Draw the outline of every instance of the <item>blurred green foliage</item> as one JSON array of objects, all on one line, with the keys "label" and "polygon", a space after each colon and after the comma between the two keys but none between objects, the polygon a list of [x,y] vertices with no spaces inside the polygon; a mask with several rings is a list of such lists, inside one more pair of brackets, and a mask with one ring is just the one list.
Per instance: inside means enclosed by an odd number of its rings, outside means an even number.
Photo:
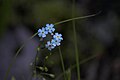
[{"label": "blurred green foliage", "polygon": [[10,17],[11,11],[11,1],[9,0],[3,0],[2,2],[1,0],[0,11],[0,36],[2,32],[3,33],[8,25],[7,24],[9,23],[10,19],[11,15]]},{"label": "blurred green foliage", "polygon": [[[68,0],[2,0],[0,3],[1,4],[0,7],[0,35],[6,31],[7,27],[9,27],[9,25],[16,25],[16,26],[20,24],[24,24],[27,25],[25,24],[31,25],[31,23],[34,28],[40,27],[46,24],[47,23],[53,23],[66,19],[71,18],[71,5],[72,3]],[[76,7],[76,15],[79,15],[80,13],[78,9]]]},{"label": "blurred green foliage", "polygon": [[[2,4],[0,7],[0,27],[0,34],[4,34],[6,30],[9,26],[10,25],[15,25],[15,27],[19,26],[19,24],[27,25],[31,25],[35,29],[43,26],[47,23],[54,23],[71,18],[72,18],[72,2],[71,2],[68,0],[5,0],[0,4]],[[65,63],[65,68],[68,68],[70,64],[71,65],[75,63],[75,59],[74,44],[72,22],[67,22],[69,23],[66,23],[55,26],[57,31],[57,32],[61,32],[63,34],[64,40],[61,47],[62,47],[62,52]],[[59,75],[59,73],[61,73],[60,63],[60,59],[58,53],[59,55],[58,48],[57,48],[51,52],[54,54],[47,60],[46,65],[47,65],[49,69],[46,68],[46,71],[50,71],[49,70],[53,72],[57,75]],[[76,12],[74,12],[76,16],[81,16],[82,12],[81,12],[79,7],[76,6],[75,10],[74,11]],[[80,22],[76,24],[79,25],[76,32],[78,33],[83,30],[82,29],[80,26],[81,24]],[[81,41],[83,41],[79,38],[81,37],[77,37],[78,41],[79,39],[78,47],[81,48],[81,46],[79,47]],[[47,50],[45,50],[40,52],[45,53],[42,55],[45,55],[49,53]],[[80,53],[80,48],[79,51]],[[59,71],[58,69],[59,66]],[[82,56],[81,54],[80,56]],[[50,69],[51,68],[53,69]]]}]

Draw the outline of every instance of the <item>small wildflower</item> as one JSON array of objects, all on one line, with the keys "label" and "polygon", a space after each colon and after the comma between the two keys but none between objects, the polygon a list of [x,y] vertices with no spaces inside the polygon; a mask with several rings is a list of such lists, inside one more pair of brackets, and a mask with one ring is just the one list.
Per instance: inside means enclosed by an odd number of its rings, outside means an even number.
[{"label": "small wildflower", "polygon": [[55,46],[59,46],[61,41],[59,40],[52,39],[51,43]]},{"label": "small wildflower", "polygon": [[39,37],[45,38],[47,36],[45,35],[49,33],[45,30],[44,26],[43,28],[38,30],[38,33]]},{"label": "small wildflower", "polygon": [[59,41],[63,40],[62,35],[57,33],[54,33],[56,34],[52,37],[56,40]]},{"label": "small wildflower", "polygon": [[56,46],[56,43],[54,39],[51,40],[52,45]]},{"label": "small wildflower", "polygon": [[54,25],[52,24],[46,24],[46,30],[53,35],[53,33],[55,30]]},{"label": "small wildflower", "polygon": [[47,49],[48,47],[48,51],[49,49],[50,51],[56,47],[49,41],[48,41],[46,45],[45,45]]},{"label": "small wildflower", "polygon": [[45,29],[43,26],[42,29],[39,29],[38,32],[39,37],[41,37],[40,41],[42,42],[43,41],[43,37],[44,39],[49,32],[53,38],[51,39],[53,40],[47,41],[47,42],[43,48],[45,47],[49,49],[47,50],[51,50],[50,51],[56,47],[56,46],[60,46],[61,42],[62,39],[63,41],[62,34],[54,33],[56,34],[52,33],[56,30],[55,29],[53,24],[46,24],[46,25]]}]

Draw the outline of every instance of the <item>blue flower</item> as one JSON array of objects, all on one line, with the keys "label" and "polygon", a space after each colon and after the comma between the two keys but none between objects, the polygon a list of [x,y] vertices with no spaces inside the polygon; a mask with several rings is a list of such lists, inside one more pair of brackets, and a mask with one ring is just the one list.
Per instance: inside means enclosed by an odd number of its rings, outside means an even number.
[{"label": "blue flower", "polygon": [[55,30],[54,25],[52,24],[46,24],[46,30],[53,35],[53,33]]},{"label": "blue flower", "polygon": [[45,46],[47,48],[49,49],[47,50],[51,50],[50,51],[55,48],[55,47],[54,43],[53,45],[49,40]]},{"label": "blue flower", "polygon": [[57,33],[56,32],[54,36],[53,34],[53,38],[57,41],[59,42],[59,41],[63,40],[62,35]]},{"label": "blue flower", "polygon": [[46,31],[44,27],[43,28],[38,30],[38,33],[39,37],[43,37],[42,38],[46,37],[47,33],[48,35],[48,31]]},{"label": "blue flower", "polygon": [[53,39],[50,41],[49,40],[45,46],[47,48],[49,49],[47,50],[51,50],[50,51],[55,48],[55,47],[60,45],[61,43],[60,42],[62,41]]},{"label": "blue flower", "polygon": [[53,49],[57,46],[60,46],[61,42],[62,39],[63,41],[62,34],[55,33],[54,35],[54,33],[55,29],[53,24],[46,24],[46,25],[45,29],[43,26],[42,29],[39,29],[38,32],[39,37],[41,37],[41,41],[43,41],[43,37],[44,39],[48,33],[50,33],[52,37],[53,38],[49,41],[47,41],[47,43],[45,45],[46,48],[51,51]]},{"label": "blue flower", "polygon": [[59,46],[61,43],[60,42],[62,41],[58,40],[52,39],[51,43],[55,46]]},{"label": "blue flower", "polygon": [[53,38],[51,41],[52,45],[56,46],[56,42]]}]

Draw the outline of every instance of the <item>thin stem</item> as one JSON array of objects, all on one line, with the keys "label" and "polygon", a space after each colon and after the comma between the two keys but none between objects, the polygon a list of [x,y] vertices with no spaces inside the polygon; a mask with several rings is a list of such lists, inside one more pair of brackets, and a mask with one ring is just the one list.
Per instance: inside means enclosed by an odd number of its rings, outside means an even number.
[{"label": "thin stem", "polygon": [[35,33],[34,35],[29,38],[26,42],[26,43],[25,43],[19,48],[14,57],[12,61],[8,67],[7,71],[5,75],[4,80],[7,80],[9,74],[12,67],[16,60],[16,58],[25,45],[27,42],[37,35],[39,33]]},{"label": "thin stem", "polygon": [[[12,66],[14,63],[16,59],[16,58],[25,45],[25,42],[18,50],[16,53],[16,54],[13,59],[13,60],[8,67],[7,71],[5,75],[4,80],[7,80],[7,78],[12,67]],[[74,20],[82,19],[91,17],[95,16],[101,12],[102,11],[98,12],[97,14],[94,14],[86,16],[78,17],[69,19],[55,23],[54,25],[56,25],[60,24]],[[38,34],[38,32],[36,33],[27,40],[26,43]]]},{"label": "thin stem", "polygon": [[65,68],[63,58],[60,46],[59,45],[59,50],[60,58],[61,62],[64,75],[64,80],[68,80],[66,78]]},{"label": "thin stem", "polygon": [[43,59],[44,65],[42,66],[46,66],[46,63],[48,59],[52,54],[51,51],[44,59],[44,61]]},{"label": "thin stem", "polygon": [[36,33],[29,38],[29,39],[25,41],[23,45],[19,48],[15,56],[15,59],[19,53],[23,48],[25,45],[26,44],[30,41],[28,40],[30,40],[35,37],[38,33],[39,32]]},{"label": "thin stem", "polygon": [[37,77],[36,72],[37,74],[36,70],[36,68],[38,57],[37,59],[40,49],[41,48],[37,47],[37,53],[35,57],[34,66],[34,73],[35,79]]},{"label": "thin stem", "polygon": [[64,23],[75,20],[88,18],[93,17],[101,13],[101,11],[95,14],[84,16],[72,18],[65,20],[55,23],[54,24],[54,25],[58,25]]},{"label": "thin stem", "polygon": [[[77,44],[77,38],[76,31],[75,20],[72,21],[73,28],[74,40],[75,44],[74,42],[75,51],[76,61],[77,70],[77,74],[78,80],[80,80],[80,69],[79,60],[79,56]],[[72,15],[72,17],[74,17],[74,13],[75,5],[75,0],[73,0]]]},{"label": "thin stem", "polygon": [[[81,61],[79,64],[80,65],[87,62],[88,61],[93,59],[96,58],[97,55],[92,55],[92,56]],[[62,74],[59,74],[58,78],[57,76],[55,80],[59,80],[61,78],[59,77],[63,77],[61,76],[65,74],[64,73],[60,73]],[[73,65],[72,65],[70,69],[72,70],[72,69],[76,68],[77,65],[75,64]],[[68,70],[64,71],[67,72],[67,71]]]},{"label": "thin stem", "polygon": [[70,67],[67,72],[68,76],[67,74],[68,77],[68,80],[71,80],[71,67]]}]

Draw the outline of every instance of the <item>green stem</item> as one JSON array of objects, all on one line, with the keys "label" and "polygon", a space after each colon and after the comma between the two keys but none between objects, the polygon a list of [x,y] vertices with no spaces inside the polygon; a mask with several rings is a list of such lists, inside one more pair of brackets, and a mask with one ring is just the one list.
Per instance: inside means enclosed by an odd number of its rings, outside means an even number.
[{"label": "green stem", "polygon": [[71,66],[67,71],[68,80],[71,80]]},{"label": "green stem", "polygon": [[29,38],[29,39],[25,41],[23,45],[20,47],[16,53],[15,58],[17,57],[19,53],[23,48],[25,45],[26,43],[27,45],[28,41],[35,37],[38,33],[39,32],[36,33]]},{"label": "green stem", "polygon": [[46,66],[46,63],[48,59],[52,54],[51,51],[44,59],[43,61],[44,65],[42,66]]},{"label": "green stem", "polygon": [[60,58],[61,62],[64,75],[64,80],[68,80],[66,78],[65,68],[63,58],[60,46],[59,45],[59,50]]},{"label": "green stem", "polygon": [[36,65],[38,64],[36,64],[38,60],[38,56],[40,49],[41,48],[37,47],[37,53],[35,57],[34,66],[34,73],[35,79],[37,77],[36,72]]},{"label": "green stem", "polygon": [[101,13],[101,11],[95,14],[84,16],[72,18],[62,21],[55,23],[54,24],[54,25],[58,25],[64,23],[71,21],[80,19],[89,18],[97,15]]},{"label": "green stem", "polygon": [[[7,71],[5,75],[4,80],[7,80],[7,78],[9,74],[10,70],[12,67],[12,66],[14,63],[16,59],[16,58],[25,45],[25,42],[18,50],[16,53],[16,54],[13,59],[13,60],[8,67]],[[60,24],[74,20],[82,19],[91,17],[95,16],[100,13],[99,11],[97,14],[94,14],[86,16],[78,17],[69,19],[55,23],[54,25],[56,25]],[[36,33],[27,40],[26,43],[38,34],[38,32]]]},{"label": "green stem", "polygon": [[[77,38],[76,31],[75,20],[72,21],[73,29],[74,39],[75,43],[74,44],[75,50],[76,62],[77,70],[77,74],[78,80],[80,80],[80,69],[79,60],[79,56],[77,44]],[[72,15],[72,17],[74,17],[74,13],[75,5],[75,0],[73,0]]]},{"label": "green stem", "polygon": [[15,62],[16,58],[25,45],[27,42],[37,35],[39,33],[35,33],[34,35],[29,38],[26,42],[26,43],[25,43],[20,47],[16,53],[16,54],[13,59],[9,66],[8,67],[7,71],[5,75],[4,80],[7,80],[9,74],[12,67]]},{"label": "green stem", "polygon": [[[80,65],[86,62],[95,58],[96,58],[97,55],[94,55],[81,61],[79,64]],[[59,74],[58,78],[57,76],[55,80],[59,80],[61,76],[62,77],[64,74],[65,73],[60,73],[62,74]],[[76,68],[77,65],[75,64],[73,65],[72,65],[70,69],[72,70],[72,69]],[[68,70],[64,71],[67,72],[67,71]],[[69,68],[68,67],[68,69],[69,69]]]}]

